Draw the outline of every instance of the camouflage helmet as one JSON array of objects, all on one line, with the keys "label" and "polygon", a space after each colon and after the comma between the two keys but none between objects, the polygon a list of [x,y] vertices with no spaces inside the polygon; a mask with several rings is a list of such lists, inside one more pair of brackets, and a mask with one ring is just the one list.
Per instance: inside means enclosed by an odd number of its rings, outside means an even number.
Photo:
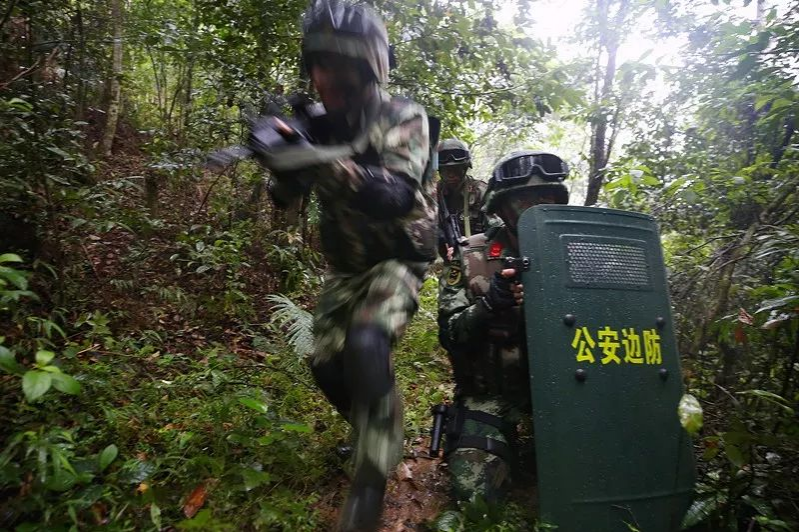
[{"label": "camouflage helmet", "polygon": [[495,167],[489,182],[484,203],[484,210],[489,214],[496,213],[502,200],[515,191],[533,188],[554,193],[558,204],[568,204],[569,193],[562,181],[568,176],[569,170],[568,165],[559,157],[553,154],[544,152],[524,150],[514,152],[500,160]]},{"label": "camouflage helmet", "polygon": [[365,62],[374,78],[380,84],[387,84],[389,68],[389,48],[387,31],[383,22],[371,7],[364,5],[353,5],[339,0],[314,0],[304,15],[303,29],[302,57],[306,70],[310,71],[310,60],[315,53],[334,53]]},{"label": "camouflage helmet", "polygon": [[462,141],[458,139],[445,139],[438,145],[438,168],[451,166],[466,165],[471,168],[471,155],[468,146]]}]

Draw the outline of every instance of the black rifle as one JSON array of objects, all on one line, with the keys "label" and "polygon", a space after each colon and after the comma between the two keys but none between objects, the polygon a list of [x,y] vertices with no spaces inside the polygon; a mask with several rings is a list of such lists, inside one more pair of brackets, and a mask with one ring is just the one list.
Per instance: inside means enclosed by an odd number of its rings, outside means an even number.
[{"label": "black rifle", "polygon": [[239,160],[254,159],[269,168],[273,167],[281,152],[290,147],[299,148],[317,145],[319,133],[326,131],[328,124],[322,107],[314,104],[309,100],[296,97],[292,103],[293,116],[285,116],[273,105],[269,109],[273,114],[262,115],[250,121],[249,136],[244,144],[216,151],[209,156],[206,164],[212,167],[223,168]]},{"label": "black rifle", "polygon": [[457,215],[450,214],[443,192],[439,195],[439,225],[442,229],[446,245],[456,250],[463,242],[463,238],[458,221]]}]

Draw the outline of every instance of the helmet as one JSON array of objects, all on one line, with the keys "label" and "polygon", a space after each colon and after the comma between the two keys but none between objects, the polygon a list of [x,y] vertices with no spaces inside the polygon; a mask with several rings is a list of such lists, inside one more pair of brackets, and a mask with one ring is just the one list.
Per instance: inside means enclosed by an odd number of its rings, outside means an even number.
[{"label": "helmet", "polygon": [[484,209],[489,214],[496,213],[502,200],[511,192],[531,188],[547,189],[556,194],[558,204],[568,204],[569,193],[566,187],[562,182],[568,176],[569,170],[568,165],[559,157],[550,153],[526,150],[514,152],[500,160],[495,167],[489,183],[484,203]]},{"label": "helmet", "polygon": [[304,16],[303,29],[302,57],[306,70],[310,71],[309,59],[316,53],[333,53],[364,61],[377,83],[383,84],[388,82],[389,62],[389,49],[387,32],[383,21],[370,7],[363,5],[354,5],[336,0],[316,0],[309,7]]},{"label": "helmet", "polygon": [[438,169],[449,166],[466,165],[471,166],[471,155],[468,146],[462,141],[458,139],[445,139],[439,144],[438,151]]}]

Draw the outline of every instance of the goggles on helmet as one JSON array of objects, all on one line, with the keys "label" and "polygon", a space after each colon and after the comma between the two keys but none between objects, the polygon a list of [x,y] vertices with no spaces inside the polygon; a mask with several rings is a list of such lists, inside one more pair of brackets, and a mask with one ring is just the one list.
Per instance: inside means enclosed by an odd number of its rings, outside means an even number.
[{"label": "goggles on helmet", "polygon": [[467,150],[459,149],[453,149],[449,150],[443,150],[438,153],[439,164],[451,164],[464,163],[470,161],[470,155]]},{"label": "goggles on helmet", "polygon": [[516,181],[526,180],[534,174],[549,182],[562,182],[569,173],[568,165],[558,156],[547,153],[538,153],[534,154],[526,154],[507,160],[494,170],[493,178],[498,185],[509,185]]}]

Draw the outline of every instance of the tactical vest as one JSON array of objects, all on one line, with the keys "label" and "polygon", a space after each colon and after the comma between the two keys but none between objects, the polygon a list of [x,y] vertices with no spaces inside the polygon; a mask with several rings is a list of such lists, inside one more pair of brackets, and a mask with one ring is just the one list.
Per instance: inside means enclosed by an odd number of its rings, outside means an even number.
[{"label": "tactical vest", "polygon": [[462,189],[450,193],[456,196],[454,200],[443,192],[443,182],[438,182],[436,193],[439,202],[443,201],[447,202],[447,210],[456,218],[461,234],[466,237],[485,232],[489,228],[488,219],[481,209],[486,184],[467,176]]},{"label": "tactical vest", "polygon": [[[460,391],[468,395],[496,394],[515,399],[518,398],[519,403],[527,403],[529,396],[528,385],[529,377],[522,311],[521,307],[514,307],[494,314],[488,324],[486,334],[481,340],[466,348],[453,361],[456,380]],[[503,269],[502,255],[495,257],[489,257],[489,247],[492,243],[484,233],[471,236],[462,250],[462,265],[469,296],[472,302],[487,294],[493,275]]]}]

